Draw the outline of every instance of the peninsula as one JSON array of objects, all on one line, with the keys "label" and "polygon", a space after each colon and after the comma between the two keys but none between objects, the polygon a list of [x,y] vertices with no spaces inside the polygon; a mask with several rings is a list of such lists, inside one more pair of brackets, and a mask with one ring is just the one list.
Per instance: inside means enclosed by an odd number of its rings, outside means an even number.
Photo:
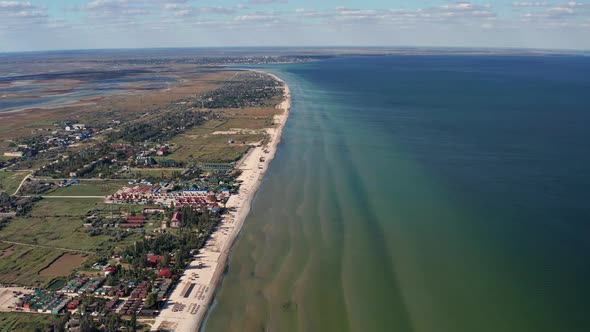
[{"label": "peninsula", "polygon": [[284,81],[274,75],[269,75],[283,84],[283,101],[275,107],[281,112],[274,116],[273,127],[266,128],[269,138],[268,143],[258,145],[250,149],[247,153],[237,164],[236,169],[240,170],[241,174],[237,179],[241,184],[237,194],[230,196],[226,204],[227,213],[222,216],[219,225],[205,245],[190,263],[181,277],[177,286],[170,296],[156,320],[152,330],[156,331],[160,330],[186,332],[193,332],[199,330],[207,313],[208,307],[212,303],[216,288],[222,277],[231,248],[248,214],[252,200],[269,166],[275,155],[281,139],[281,135],[289,114],[291,102],[289,88]]},{"label": "peninsula", "polygon": [[[51,65],[50,73],[32,63],[28,71],[0,78],[0,90],[4,93],[0,108],[0,147],[3,153],[0,166],[0,323],[18,331],[52,327],[72,329],[113,331],[116,327],[142,330],[195,331],[200,328],[224,271],[230,250],[249,212],[251,202],[276,152],[290,109],[290,90],[279,77],[262,71],[225,69],[228,58],[203,58],[195,62],[138,61],[118,58],[96,62],[65,57]],[[271,58],[248,58],[248,63],[267,63]],[[244,63],[241,58],[233,58],[236,64]]]}]

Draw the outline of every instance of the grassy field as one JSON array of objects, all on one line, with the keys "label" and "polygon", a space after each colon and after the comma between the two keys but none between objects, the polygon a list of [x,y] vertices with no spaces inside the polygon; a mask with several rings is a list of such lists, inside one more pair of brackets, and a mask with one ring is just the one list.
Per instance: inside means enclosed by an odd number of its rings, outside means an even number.
[{"label": "grassy field", "polygon": [[114,193],[127,183],[126,181],[116,180],[92,181],[86,181],[82,180],[82,182],[73,185],[68,187],[58,188],[46,194],[48,196],[106,196]]},{"label": "grassy field", "polygon": [[[243,108],[241,109],[225,109],[215,110],[224,120],[212,120],[172,139],[171,143],[175,143],[175,149],[167,158],[179,161],[189,161],[219,163],[227,163],[236,161],[249,149],[248,145],[265,140],[263,129],[274,125],[273,120],[278,111],[273,108]],[[255,131],[245,133],[239,132],[240,130],[249,131]],[[227,132],[224,134],[212,134],[216,132]],[[235,133],[226,133],[230,131],[238,131]],[[228,143],[231,139],[235,143]]]},{"label": "grassy field", "polygon": [[104,245],[109,238],[102,235],[91,237],[87,235],[83,225],[83,219],[87,211],[97,207],[99,203],[100,199],[44,199],[36,204],[30,216],[14,218],[5,228],[0,231],[0,240],[6,240],[23,243],[69,249],[78,250],[92,250],[97,249]]},{"label": "grassy field", "polygon": [[[103,203],[98,199],[44,199],[36,203],[30,216],[13,218],[0,232],[0,241],[6,241],[15,242],[20,244],[11,244],[0,242],[0,283],[15,283],[25,285],[43,286],[55,278],[55,273],[42,275],[38,273],[48,267],[64,253],[66,249],[92,252],[113,247],[122,247],[130,244],[142,237],[141,233],[132,233],[122,241],[113,242],[111,236],[105,235],[89,236],[83,226],[83,221],[87,212],[93,209],[109,210],[111,206]],[[145,226],[148,230],[154,227]],[[142,207],[136,206],[140,212]]]},{"label": "grassy field", "polygon": [[23,313],[0,313],[0,332],[20,332],[43,331],[44,327],[51,323],[54,317],[50,315],[33,314]]},{"label": "grassy field", "polygon": [[160,169],[156,168],[132,168],[131,172],[137,176],[144,177],[145,177],[149,176],[158,178],[163,176],[165,177],[169,177],[175,172],[181,172],[181,173],[186,169],[182,168],[164,168]]},{"label": "grassy field", "polygon": [[96,236],[92,237],[88,236],[82,226],[83,222],[80,217],[34,217],[30,218],[16,218],[7,225],[0,233],[0,240],[11,241],[21,243],[74,250],[89,251],[100,248],[109,238],[106,236]]},{"label": "grassy field", "polygon": [[[249,149],[249,145],[265,140],[265,134],[244,134],[240,133],[232,134],[211,134],[216,131],[226,131],[225,126],[212,129],[206,130],[200,127],[187,132],[174,138],[171,142],[175,144],[176,148],[167,158],[179,161],[190,161],[224,163],[236,161]],[[230,144],[230,139],[234,142]]]},{"label": "grassy field", "polygon": [[64,278],[55,278],[57,279],[53,279],[46,287],[48,290],[57,291],[61,289],[67,284],[67,280]]},{"label": "grassy field", "polygon": [[[168,158],[180,161],[194,161],[203,162],[226,163],[233,162],[237,160],[247,151],[249,147],[245,145],[235,145],[231,146],[225,143],[217,144],[204,144],[205,139],[201,139],[193,143],[186,141],[172,154]],[[227,142],[227,138],[223,137],[223,142]],[[210,142],[216,140],[206,140]]]},{"label": "grassy field", "polygon": [[27,172],[18,172],[0,171],[0,192],[6,192],[10,194],[13,194],[20,184],[25,177],[31,173]]},{"label": "grassy field", "polygon": [[223,115],[227,120],[216,128],[216,130],[228,130],[233,128],[248,129],[259,129],[271,127],[273,124],[273,117],[278,114],[283,111],[271,108],[246,108],[242,109],[224,109],[217,111]]},{"label": "grassy field", "polygon": [[15,245],[11,245],[12,253],[7,256],[0,257],[0,282],[5,284],[16,283],[23,285],[36,286],[42,286],[53,278],[38,275],[37,271],[41,270],[63,254],[62,251],[52,249]]},{"label": "grassy field", "polygon": [[54,199],[43,199],[35,204],[35,205],[30,217],[66,216],[69,217],[74,217],[83,216],[88,211],[94,208],[103,201],[100,199],[85,199],[65,200],[66,204],[62,200]]},{"label": "grassy field", "polygon": [[45,268],[37,273],[42,276],[55,277],[65,277],[69,275],[85,261],[88,257],[88,255],[83,255],[71,253],[65,253]]}]

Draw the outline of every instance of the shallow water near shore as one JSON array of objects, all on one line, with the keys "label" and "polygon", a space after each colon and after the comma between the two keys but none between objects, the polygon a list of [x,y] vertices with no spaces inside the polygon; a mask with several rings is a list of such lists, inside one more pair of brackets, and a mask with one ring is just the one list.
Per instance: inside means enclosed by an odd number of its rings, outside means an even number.
[{"label": "shallow water near shore", "polygon": [[581,332],[590,330],[590,317],[586,310],[590,293],[590,154],[590,101],[585,97],[590,89],[590,59],[573,57],[408,57],[346,58],[268,68],[287,82],[292,92],[292,109],[281,143],[232,252],[229,267],[203,329],[207,332],[228,331],[396,331],[439,332],[556,331]]}]

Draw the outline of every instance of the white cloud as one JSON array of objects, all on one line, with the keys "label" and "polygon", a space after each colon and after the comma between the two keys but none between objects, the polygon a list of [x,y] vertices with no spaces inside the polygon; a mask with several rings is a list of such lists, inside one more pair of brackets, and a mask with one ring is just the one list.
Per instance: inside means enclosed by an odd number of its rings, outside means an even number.
[{"label": "white cloud", "polygon": [[515,7],[547,7],[549,3],[545,2],[513,2],[512,6]]},{"label": "white cloud", "polygon": [[99,10],[117,10],[122,8],[126,8],[130,5],[128,0],[95,0],[79,7],[80,10],[86,10],[90,11]]},{"label": "white cloud", "polygon": [[563,26],[569,26],[574,25],[583,26],[583,19],[590,19],[590,4],[575,2],[566,2],[546,7],[539,11],[530,11],[523,14],[522,17],[523,22],[534,23],[538,24],[541,27],[554,26],[558,25]]},{"label": "white cloud", "polygon": [[17,11],[24,10],[36,7],[31,2],[13,1],[0,1],[0,11]]},{"label": "white cloud", "polygon": [[27,1],[0,1],[0,22],[4,23],[9,29],[19,29],[28,25],[36,25],[43,24],[48,17],[47,8],[33,4]]},{"label": "white cloud", "polygon": [[47,17],[47,11],[45,7],[34,5],[30,2],[14,1],[0,1],[0,17],[4,16],[7,17],[23,17],[27,18],[34,17]]},{"label": "white cloud", "polygon": [[277,20],[279,18],[275,15],[270,13],[253,13],[255,14],[243,15],[235,17],[236,22],[237,21],[246,22],[269,22]]},{"label": "white cloud", "polygon": [[[329,33],[339,33],[343,41],[349,40],[383,40],[388,44],[395,42],[387,37],[377,37],[381,32],[384,36],[399,35],[395,32],[414,33],[418,31],[448,31],[443,40],[436,40],[435,44],[450,40],[465,33],[496,34],[510,30],[515,36],[525,29],[585,29],[590,36],[590,4],[575,1],[553,2],[558,0],[512,2],[512,11],[505,13],[494,6],[465,1],[439,0],[439,5],[427,6],[418,9],[396,8],[341,7],[326,9],[316,9],[312,3],[299,7],[281,9],[281,6],[272,6],[274,11],[265,10],[265,4],[287,3],[287,0],[244,0],[243,4],[206,6],[204,0],[84,0],[76,6],[68,9],[77,12],[70,15],[50,15],[47,9],[30,1],[0,1],[0,31],[17,39],[25,35],[21,31],[31,30],[25,36],[49,36],[53,33],[63,32],[65,36],[83,31],[87,39],[103,39],[108,44],[107,32],[122,38],[133,39],[143,35],[145,42],[152,42],[152,37],[145,35],[157,30],[179,41],[184,40],[191,44],[196,31],[216,42],[231,41],[238,44],[243,39],[253,43],[257,40],[266,42],[280,31],[293,35],[297,31],[306,31],[298,36],[289,36],[305,44],[307,39],[331,41],[336,40]],[[258,31],[247,35],[235,31]],[[421,40],[431,40],[428,32]],[[484,43],[487,37],[477,40]],[[16,26],[19,33],[13,32]],[[342,35],[342,31],[350,32]]]},{"label": "white cloud", "polygon": [[166,4],[163,9],[173,12],[173,16],[178,17],[188,17],[200,15],[230,15],[236,13],[237,10],[233,8],[204,6],[205,7],[194,7],[190,5],[186,4]]},{"label": "white cloud", "polygon": [[288,0],[250,0],[251,5],[252,4],[259,5],[276,3],[280,3],[284,4],[288,3]]}]

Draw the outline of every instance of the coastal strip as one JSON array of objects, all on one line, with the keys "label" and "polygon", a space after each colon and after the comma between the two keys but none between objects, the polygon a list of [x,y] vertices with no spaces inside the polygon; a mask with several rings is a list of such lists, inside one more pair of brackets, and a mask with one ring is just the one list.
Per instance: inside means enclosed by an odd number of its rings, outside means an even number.
[{"label": "coastal strip", "polygon": [[274,120],[275,126],[266,129],[270,139],[266,145],[253,146],[235,167],[243,172],[238,178],[241,182],[239,193],[230,197],[226,205],[227,212],[223,216],[217,229],[187,267],[174,290],[170,295],[164,307],[156,319],[152,327],[152,331],[164,330],[182,332],[199,332],[214,297],[215,291],[222,278],[230,251],[250,210],[252,200],[262,181],[263,177],[275,155],[280,142],[283,129],[287,121],[291,105],[291,97],[289,88],[285,82],[275,75],[259,71],[258,72],[272,77],[283,84],[284,93],[282,102],[276,106],[282,113],[275,115]]}]

